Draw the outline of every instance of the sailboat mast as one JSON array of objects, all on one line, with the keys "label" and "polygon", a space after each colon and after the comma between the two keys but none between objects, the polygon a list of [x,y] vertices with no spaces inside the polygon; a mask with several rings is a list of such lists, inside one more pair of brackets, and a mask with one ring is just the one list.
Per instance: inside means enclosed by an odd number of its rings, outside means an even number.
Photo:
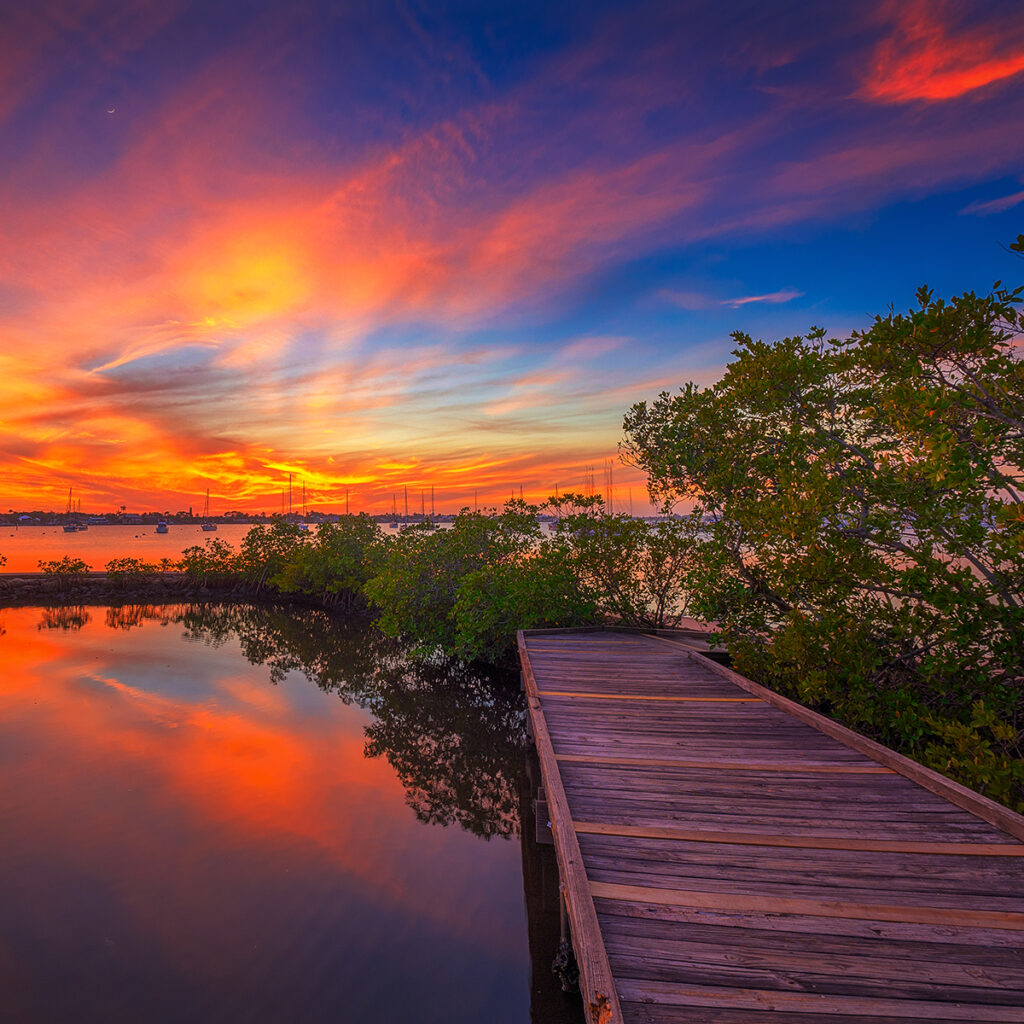
[{"label": "sailboat mast", "polygon": [[406,484],[404,487],[404,517],[407,521],[409,514],[408,507],[408,488]]},{"label": "sailboat mast", "polygon": [[432,519],[435,515],[435,493],[434,484],[431,487],[431,513]]}]

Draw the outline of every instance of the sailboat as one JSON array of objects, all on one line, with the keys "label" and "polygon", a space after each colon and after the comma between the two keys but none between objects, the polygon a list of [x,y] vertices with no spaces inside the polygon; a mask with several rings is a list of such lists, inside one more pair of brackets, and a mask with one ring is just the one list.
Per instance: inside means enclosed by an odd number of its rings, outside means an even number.
[{"label": "sailboat", "polygon": [[82,513],[81,504],[81,499],[78,499],[77,506],[78,517],[77,526],[79,532],[86,531],[88,530],[88,525],[85,518]]},{"label": "sailboat", "polygon": [[79,528],[79,524],[71,519],[74,510],[72,494],[72,488],[69,486],[69,491],[66,510],[67,519],[63,525],[63,532],[68,533],[78,532]]},{"label": "sailboat", "polygon": [[210,495],[209,488],[207,488],[201,528],[202,532],[216,532],[218,528],[216,523],[213,522],[210,517]]},{"label": "sailboat", "polygon": [[302,509],[301,516],[293,512],[292,486],[293,474],[289,473],[287,497],[287,521],[294,524],[298,530],[305,532],[310,528],[305,520],[305,482],[302,483]]}]

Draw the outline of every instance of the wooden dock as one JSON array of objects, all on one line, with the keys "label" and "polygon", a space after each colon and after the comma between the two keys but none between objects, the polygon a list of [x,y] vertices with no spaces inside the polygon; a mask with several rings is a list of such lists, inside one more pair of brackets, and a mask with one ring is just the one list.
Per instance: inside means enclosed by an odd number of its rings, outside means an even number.
[{"label": "wooden dock", "polygon": [[596,1024],[698,1024],[898,1024],[902,1022],[1024,1022],[1024,818],[833,722],[756,685],[671,639],[604,630],[520,632],[519,652],[588,1020]]}]

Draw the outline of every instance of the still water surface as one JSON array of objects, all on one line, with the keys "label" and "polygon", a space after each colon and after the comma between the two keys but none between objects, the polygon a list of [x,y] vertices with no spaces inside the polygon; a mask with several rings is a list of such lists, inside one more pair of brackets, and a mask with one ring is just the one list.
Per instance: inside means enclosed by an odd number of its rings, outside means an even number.
[{"label": "still water surface", "polygon": [[66,555],[83,559],[95,571],[102,571],[107,562],[114,558],[131,557],[155,562],[164,557],[178,559],[185,548],[203,543],[208,539],[219,538],[237,548],[251,526],[247,524],[222,524],[216,533],[204,533],[199,525],[185,525],[171,524],[168,534],[156,534],[154,525],[93,525],[85,532],[64,533],[61,526],[0,527],[0,552],[7,560],[0,573],[37,572],[39,560],[60,559]]},{"label": "still water surface", "polygon": [[[237,549],[246,533],[252,528],[251,524],[220,524],[217,533],[204,533],[199,524],[185,525],[171,523],[168,534],[156,534],[154,525],[94,525],[84,532],[64,533],[61,526],[0,526],[0,552],[7,560],[0,572],[11,573],[37,572],[39,560],[61,559],[66,555],[84,560],[94,571],[101,571],[112,558],[132,557],[155,562],[164,557],[178,559],[185,548],[219,538]],[[399,532],[388,523],[382,523],[381,528],[387,536]]]},{"label": "still water surface", "polygon": [[127,607],[0,609],[0,1019],[13,1021],[528,1022],[532,986],[518,825],[522,796],[523,718],[517,688],[449,666],[417,666],[377,634],[342,626],[317,612],[292,613],[248,607]]}]

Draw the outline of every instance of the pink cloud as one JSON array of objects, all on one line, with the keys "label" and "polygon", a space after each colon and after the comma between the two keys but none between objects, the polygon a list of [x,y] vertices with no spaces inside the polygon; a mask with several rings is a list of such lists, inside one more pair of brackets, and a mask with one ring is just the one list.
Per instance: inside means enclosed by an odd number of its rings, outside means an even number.
[{"label": "pink cloud", "polygon": [[960,212],[963,214],[970,214],[984,216],[1005,211],[1024,202],[1024,190],[992,200],[983,202],[979,201],[971,203]]},{"label": "pink cloud", "polygon": [[803,296],[804,293],[794,289],[783,289],[773,292],[764,294],[734,298],[723,300],[721,304],[730,306],[735,309],[748,304],[757,303],[782,304]]},{"label": "pink cloud", "polygon": [[1024,72],[1024,18],[1020,17],[963,29],[952,26],[949,20],[952,13],[951,5],[919,0],[887,5],[895,24],[892,34],[878,45],[861,95],[878,102],[901,103],[918,100],[933,101],[949,100]]}]

